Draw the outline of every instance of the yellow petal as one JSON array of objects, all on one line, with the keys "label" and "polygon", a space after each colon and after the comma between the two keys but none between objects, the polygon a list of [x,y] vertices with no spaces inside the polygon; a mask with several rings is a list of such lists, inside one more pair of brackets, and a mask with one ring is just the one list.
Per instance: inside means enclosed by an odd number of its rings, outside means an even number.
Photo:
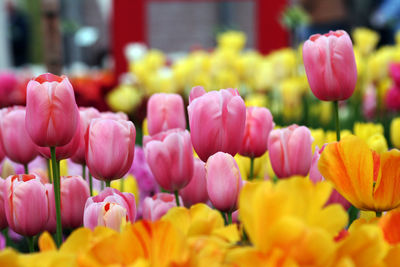
[{"label": "yellow petal", "polygon": [[46,231],[42,234],[41,234],[38,240],[38,244],[40,251],[53,251],[57,250],[57,248],[51,235]]}]

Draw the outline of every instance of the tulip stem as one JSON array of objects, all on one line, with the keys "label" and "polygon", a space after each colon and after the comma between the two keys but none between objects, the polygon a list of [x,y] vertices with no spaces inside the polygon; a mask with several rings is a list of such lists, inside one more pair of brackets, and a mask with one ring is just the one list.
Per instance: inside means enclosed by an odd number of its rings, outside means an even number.
[{"label": "tulip stem", "polygon": [[228,221],[228,225],[231,224],[232,224],[232,213],[231,212],[227,212]]},{"label": "tulip stem", "polygon": [[60,246],[62,242],[62,229],[61,220],[60,199],[60,179],[56,157],[55,147],[50,147],[53,175],[54,186],[53,184],[55,200],[56,214],[56,220],[57,224],[56,233],[56,241],[57,247],[61,247]]},{"label": "tulip stem", "polygon": [[29,174],[29,171],[28,164],[24,164],[24,168],[25,174]]},{"label": "tulip stem", "polygon": [[111,187],[111,181],[105,181],[106,187]]},{"label": "tulip stem", "polygon": [[376,217],[378,217],[378,218],[382,216],[382,211],[376,211]]},{"label": "tulip stem", "polygon": [[82,177],[85,181],[86,179],[86,165],[84,164],[82,164]]},{"label": "tulip stem", "polygon": [[47,161],[48,176],[49,183],[52,183],[52,175],[50,165],[51,160],[49,158]]},{"label": "tulip stem", "polygon": [[250,157],[250,170],[248,179],[249,181],[253,180],[254,172],[254,157]]},{"label": "tulip stem", "polygon": [[336,130],[337,141],[340,141],[341,137],[340,139],[340,130],[339,113],[339,108],[338,101],[334,101],[333,103],[334,103],[335,114]]},{"label": "tulip stem", "polygon": [[91,173],[89,171],[88,175],[89,179],[89,186],[90,192],[90,196],[93,196],[93,181]]},{"label": "tulip stem", "polygon": [[32,254],[35,250],[34,249],[34,236],[28,236],[26,237],[28,244],[30,254],[31,252]]},{"label": "tulip stem", "polygon": [[176,202],[177,207],[181,206],[180,205],[179,196],[178,190],[176,190],[174,191]]}]

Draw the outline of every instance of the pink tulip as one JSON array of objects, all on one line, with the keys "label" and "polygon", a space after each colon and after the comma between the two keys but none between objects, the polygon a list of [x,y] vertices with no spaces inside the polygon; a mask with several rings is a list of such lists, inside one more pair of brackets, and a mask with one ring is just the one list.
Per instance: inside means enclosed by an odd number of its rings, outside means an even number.
[{"label": "pink tulip", "polygon": [[76,163],[80,164],[84,164],[86,163],[85,156],[85,149],[86,145],[85,140],[85,135],[86,131],[89,126],[91,120],[95,118],[99,118],[101,116],[99,111],[96,109],[92,107],[86,108],[82,108],[82,106],[79,110],[80,118],[80,122],[79,145],[74,155],[73,155],[71,159]]},{"label": "pink tulip", "polygon": [[241,148],[239,154],[249,157],[260,157],[267,151],[268,147],[268,139],[270,131],[274,128],[274,124],[272,116],[270,112],[267,108],[259,107],[248,107],[246,110],[246,118],[245,131],[243,139]]},{"label": "pink tulip", "polygon": [[120,120],[124,120],[128,121],[129,120],[128,115],[122,112],[101,112],[100,115],[101,118],[105,119]]},{"label": "pink tulip", "polygon": [[362,107],[363,113],[363,114],[367,119],[372,120],[374,117],[376,112],[377,104],[377,95],[376,88],[372,84],[368,86],[363,97]]},{"label": "pink tulip", "polygon": [[111,188],[107,188],[96,196],[88,198],[85,205],[83,220],[84,226],[93,229],[97,226],[106,226],[119,231],[122,223],[128,221],[134,223],[136,216],[136,211],[135,196],[130,193],[122,193],[116,189]]},{"label": "pink tulip", "polygon": [[272,167],[275,173],[278,178],[284,178],[296,175],[301,175],[306,176],[310,170],[312,155],[312,150],[311,145],[313,141],[310,131],[307,127],[303,126],[292,125],[282,129],[278,129],[271,131],[268,142],[269,155]]},{"label": "pink tulip", "polygon": [[56,233],[56,217],[55,200],[54,193],[53,184],[47,183],[45,185],[48,197],[49,213],[49,218],[46,225],[44,230],[45,230],[51,233]]},{"label": "pink tulip", "polygon": [[5,184],[5,179],[4,181],[1,177],[0,179],[0,230],[1,230],[7,227],[8,225],[6,218],[5,210],[4,205],[4,199],[3,192]]},{"label": "pink tulip", "polygon": [[193,149],[191,144],[190,135],[187,130],[173,129],[168,131],[160,133],[151,137],[146,137],[144,140],[146,160],[156,180],[160,186],[166,190],[171,192],[182,189],[184,187],[189,183],[193,175]]},{"label": "pink tulip", "polygon": [[391,63],[389,66],[389,70],[390,76],[393,80],[398,88],[399,86],[400,88],[400,63]]},{"label": "pink tulip", "polygon": [[48,73],[38,76],[35,80],[31,80],[28,84],[27,88],[26,111],[26,117],[25,121],[26,129],[35,144],[44,147],[50,147],[63,146],[69,143],[75,135],[79,122],[79,112],[75,100],[73,88],[67,77],[61,77]]},{"label": "pink tulip", "polygon": [[15,102],[16,94],[17,93],[18,81],[17,76],[12,72],[7,71],[5,72],[1,72],[0,75],[0,107],[8,106],[14,102]]},{"label": "pink tulip", "polygon": [[[313,182],[315,183],[320,182],[325,180],[325,179],[321,174],[318,169],[318,163],[320,156],[324,149],[326,145],[325,143],[320,150],[317,146],[315,152],[313,156],[310,170],[309,175],[309,179]],[[338,193],[336,189],[333,189],[329,199],[328,200],[326,204],[327,205],[336,203],[342,205],[345,210],[349,209],[351,205],[343,196]]]},{"label": "pink tulip", "polygon": [[1,139],[1,144],[7,157],[11,159],[12,161],[23,164],[27,164],[35,158],[38,154],[35,146],[27,132],[25,126],[25,107],[21,107],[15,106],[16,107],[3,109],[2,112],[0,125]]},{"label": "pink tulip", "polygon": [[[237,90],[233,89],[220,89],[222,90],[208,92],[192,100],[188,107],[189,121],[193,146],[199,157],[206,163],[208,157],[219,151],[225,152],[234,155],[239,151],[241,147],[245,129],[246,111],[245,105]],[[194,97],[199,94],[190,95]]]},{"label": "pink tulip", "polygon": [[92,119],[85,136],[86,144],[86,148],[85,152],[87,165],[91,174],[97,179],[105,181],[109,181],[121,178],[129,171],[133,161],[136,132],[134,124],[130,121],[105,119]]},{"label": "pink tulip", "polygon": [[238,196],[242,185],[242,181],[239,169],[237,163],[229,153],[218,152],[209,158],[206,164],[206,171],[207,189],[210,201],[216,209],[225,212],[232,212],[236,209]]},{"label": "pink tulip", "polygon": [[179,193],[183,200],[187,208],[197,203],[205,203],[208,201],[208,197],[206,181],[206,174],[205,163],[199,159],[195,157],[194,162],[193,176],[191,180],[186,187],[179,191]]},{"label": "pink tulip", "polygon": [[330,101],[346,100],[353,94],[357,80],[357,71],[354,53],[352,43],[348,34],[342,30],[332,31],[323,35],[317,34],[313,35],[304,43],[303,50],[303,59],[308,81],[311,89],[313,93],[319,100]]},{"label": "pink tulip", "polygon": [[[75,228],[81,226],[83,222],[83,215],[85,204],[90,195],[89,190],[88,184],[79,176],[61,176],[61,214],[62,226],[66,228]],[[49,199],[54,200],[54,191],[51,185],[48,189]],[[54,201],[48,204],[53,206],[49,209],[52,211],[55,211],[55,206]],[[50,212],[51,216],[53,216],[54,222],[56,221],[55,213]]]},{"label": "pink tulip", "polygon": [[[173,194],[163,193],[158,193],[151,197],[146,197],[143,202],[143,219],[146,220],[154,221],[158,220],[167,213],[170,208],[176,207],[176,202],[175,197]],[[180,202],[181,203],[183,203],[181,198],[179,196]]]},{"label": "pink tulip", "polygon": [[26,236],[34,236],[41,232],[45,227],[49,217],[49,213],[48,198],[46,192],[46,188],[44,184],[42,184],[39,177],[35,175],[30,174],[28,175],[18,175],[10,176],[5,180],[5,184],[3,191],[5,211],[8,224],[11,229],[20,234]]},{"label": "pink tulip", "polygon": [[387,109],[394,111],[400,111],[400,88],[399,88],[395,85],[387,91],[385,98],[385,102]]},{"label": "pink tulip", "polygon": [[197,86],[193,87],[190,93],[189,98],[189,104],[195,99],[205,94],[206,94],[206,92],[202,86]]},{"label": "pink tulip", "polygon": [[4,236],[0,233],[0,251],[4,249],[6,246],[6,240]]},{"label": "pink tulip", "polygon": [[185,129],[186,125],[184,106],[183,100],[181,96],[177,94],[158,93],[151,96],[147,103],[147,120],[148,130],[150,135],[154,135],[163,131],[176,128]]}]

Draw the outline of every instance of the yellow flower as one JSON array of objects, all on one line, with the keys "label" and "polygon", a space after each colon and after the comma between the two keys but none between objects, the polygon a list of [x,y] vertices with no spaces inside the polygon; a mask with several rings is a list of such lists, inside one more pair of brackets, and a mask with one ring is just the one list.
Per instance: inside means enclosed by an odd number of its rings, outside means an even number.
[{"label": "yellow flower", "polygon": [[142,126],[143,136],[148,135],[149,135],[147,124],[147,118],[145,118],[142,123]]},{"label": "yellow flower", "polygon": [[354,135],[355,135],[360,138],[367,142],[372,135],[378,134],[383,135],[384,133],[384,129],[382,125],[383,124],[365,123],[356,122],[353,127]]},{"label": "yellow flower", "polygon": [[369,148],[377,152],[378,153],[382,153],[387,151],[388,150],[388,146],[385,137],[381,134],[374,134],[368,138],[367,143]]},{"label": "yellow flower", "polygon": [[320,150],[325,143],[325,133],[323,129],[319,128],[320,129],[310,129],[311,134],[314,140],[312,144],[312,148],[313,152],[313,154],[317,145]]},{"label": "yellow flower", "polygon": [[393,146],[397,148],[400,148],[400,117],[396,117],[398,118],[394,118],[391,122],[390,129],[390,139]]},{"label": "yellow flower", "polygon": [[[133,175],[129,175],[126,177],[121,179],[115,180],[111,182],[111,187],[117,189],[122,192],[128,192],[134,194],[136,202],[136,205],[138,205],[139,199],[139,188],[136,179]],[[122,182],[123,179],[123,183]],[[123,184],[123,188],[122,187]]]},{"label": "yellow flower", "polygon": [[235,51],[239,51],[242,50],[246,42],[246,36],[243,32],[235,31],[227,31],[223,33],[218,35],[217,38],[218,47],[224,49],[230,49]]},{"label": "yellow flower", "polygon": [[[326,138],[325,142],[328,143],[335,142],[337,139],[336,135],[336,131],[327,131],[326,134]],[[343,138],[352,134],[351,131],[347,130],[342,130],[341,133],[341,139],[343,139]]]},{"label": "yellow flower", "polygon": [[354,44],[355,48],[356,46],[362,54],[364,56],[366,56],[372,52],[375,48],[379,40],[379,34],[376,32],[367,28],[356,28],[353,32]]},{"label": "yellow flower", "polygon": [[258,107],[267,107],[269,103],[268,97],[264,94],[254,93],[256,94],[250,94],[246,96],[245,101],[246,106],[249,107],[253,106]]},{"label": "yellow flower", "polygon": [[107,94],[106,99],[107,103],[113,111],[121,111],[126,113],[130,113],[134,111],[142,101],[142,93],[136,88],[132,86],[128,85],[120,85],[109,93]]},{"label": "yellow flower", "polygon": [[[262,180],[267,178],[271,178],[275,176],[270,162],[269,157],[268,151],[267,151],[260,157],[254,159],[253,179],[260,179]],[[242,179],[247,180],[250,174],[250,158],[242,156],[236,153],[235,157],[234,157],[238,165],[241,175]]]},{"label": "yellow flower", "polygon": [[18,262],[18,256],[19,256],[17,252],[10,248],[5,248],[5,249],[0,251],[0,266],[15,267],[21,266]]}]

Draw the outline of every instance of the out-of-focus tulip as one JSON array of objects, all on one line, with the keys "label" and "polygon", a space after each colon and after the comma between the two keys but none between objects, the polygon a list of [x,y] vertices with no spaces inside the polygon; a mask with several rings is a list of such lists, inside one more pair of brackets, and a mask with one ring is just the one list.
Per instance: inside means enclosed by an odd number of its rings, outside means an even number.
[{"label": "out-of-focus tulip", "polygon": [[311,166],[312,152],[311,145],[313,141],[310,130],[304,126],[291,125],[291,126],[282,129],[278,129],[271,131],[268,142],[268,147],[271,164],[276,175],[280,178],[285,178],[296,175],[307,176]]},{"label": "out-of-focus tulip", "polygon": [[145,153],[147,162],[156,180],[162,188],[171,192],[182,189],[184,187],[191,181],[193,174],[193,150],[189,132],[186,130],[176,129],[172,129],[144,139]]},{"label": "out-of-focus tulip", "polygon": [[268,139],[270,131],[274,128],[274,124],[272,116],[270,112],[267,108],[259,107],[247,107],[246,110],[246,123],[244,136],[241,148],[239,154],[249,157],[259,157],[263,155],[267,150],[268,146]]},{"label": "out-of-focus tulip", "polygon": [[182,198],[184,202],[186,207],[189,207],[197,203],[205,203],[208,201],[208,197],[206,181],[206,176],[205,163],[198,158],[194,158],[194,164],[193,175],[191,180],[187,186],[182,189],[179,193]]},{"label": "out-of-focus tulip", "polygon": [[352,35],[354,39],[354,46],[358,48],[361,53],[364,57],[371,53],[375,48],[378,42],[380,37],[378,33],[374,31],[367,28],[356,28],[353,33]]},{"label": "out-of-focus tulip", "polygon": [[395,86],[394,86],[387,91],[385,98],[385,102],[387,109],[394,111],[399,111],[400,109],[400,88],[398,88]]},{"label": "out-of-focus tulip", "polygon": [[85,140],[85,135],[86,131],[89,126],[90,122],[92,119],[100,117],[100,112],[96,109],[92,107],[86,108],[79,107],[79,111],[80,117],[80,122],[79,145],[75,153],[71,158],[75,163],[84,164],[86,163],[85,156],[85,149],[86,145]]},{"label": "out-of-focus tulip", "polygon": [[101,112],[100,115],[100,117],[104,119],[121,120],[129,120],[129,118],[127,114],[123,112]]},{"label": "out-of-focus tulip", "polygon": [[0,107],[9,106],[7,105],[13,104],[14,101],[13,101],[15,97],[13,97],[17,90],[16,90],[18,86],[18,80],[16,75],[12,72],[7,71],[5,72],[1,72],[0,75]]},{"label": "out-of-focus tulip", "polygon": [[107,188],[96,196],[88,198],[85,205],[83,220],[84,226],[93,229],[97,226],[106,226],[119,231],[121,224],[127,221],[134,222],[136,217],[136,211],[135,196],[130,193],[122,193],[115,189],[111,188]]},{"label": "out-of-focus tulip", "polygon": [[107,94],[106,100],[111,109],[115,111],[120,111],[124,112],[129,113],[133,112],[141,103],[143,94],[141,90],[130,85],[126,84],[122,84],[117,87]]},{"label": "out-of-focus tulip", "polygon": [[390,77],[392,78],[396,85],[396,87],[400,87],[400,63],[392,63],[389,65],[389,69]]},{"label": "out-of-focus tulip", "polygon": [[0,230],[1,230],[7,227],[8,225],[6,218],[6,216],[4,206],[4,199],[3,192],[5,184],[5,182],[1,177],[0,180]]},{"label": "out-of-focus tulip", "polygon": [[0,124],[0,129],[1,143],[5,153],[12,161],[23,164],[27,164],[35,158],[38,154],[35,146],[27,132],[25,126],[25,118],[26,112],[24,107],[15,106],[17,107],[3,109],[2,112]]},{"label": "out-of-focus tulip", "polygon": [[33,236],[41,232],[45,227],[49,217],[49,213],[48,198],[46,192],[46,188],[44,184],[42,184],[39,177],[35,175],[30,174],[28,175],[18,175],[10,176],[5,180],[5,184],[3,190],[5,213],[9,227],[19,234],[26,236]]},{"label": "out-of-focus tulip", "polygon": [[388,151],[388,145],[384,136],[385,135],[380,134],[376,134],[371,136],[370,136],[367,141],[368,147],[378,153],[382,153]]},{"label": "out-of-focus tulip", "polygon": [[0,235],[0,251],[4,249],[6,246],[6,241],[5,237],[1,234]]},{"label": "out-of-focus tulip", "polygon": [[60,77],[49,73],[38,76],[36,79],[29,81],[27,88],[26,111],[26,117],[25,121],[26,129],[35,144],[44,147],[53,147],[66,145],[71,141],[75,134],[79,123],[79,112],[75,100],[73,88],[68,79],[64,76]]},{"label": "out-of-focus tulip", "polygon": [[[61,179],[61,215],[62,223],[63,227],[68,228],[75,228],[81,226],[83,222],[83,216],[85,204],[90,195],[89,190],[88,184],[79,176],[62,176]],[[50,185],[50,191],[48,187],[49,199],[54,199],[54,191]],[[49,202],[49,205],[53,205],[50,209],[55,211],[55,207],[54,202]],[[50,212],[51,216],[54,216],[54,221],[56,220],[55,215]]]},{"label": "out-of-focus tulip", "polygon": [[364,95],[363,98],[362,106],[363,114],[366,118],[370,120],[374,118],[376,112],[377,104],[377,94],[376,89],[372,84],[368,86]]},{"label": "out-of-focus tulip", "polygon": [[97,179],[105,181],[109,181],[121,178],[129,171],[133,161],[136,132],[134,124],[130,121],[103,119],[93,119],[90,124],[86,133],[85,139],[86,141],[86,162],[90,172]]},{"label": "out-of-focus tulip", "polygon": [[313,93],[318,99],[326,101],[335,101],[348,99],[353,93],[356,85],[357,77],[357,71],[354,53],[352,43],[348,34],[342,30],[332,31],[323,35],[317,34],[313,35],[304,43],[303,50],[303,58],[305,69],[310,87]]},{"label": "out-of-focus tulip", "polygon": [[[158,193],[151,197],[146,197],[143,202],[143,219],[146,220],[154,221],[159,220],[162,216],[166,214],[168,210],[176,206],[175,196],[173,194],[163,193]],[[181,198],[179,203],[183,203]]]},{"label": "out-of-focus tulip", "polygon": [[185,129],[186,127],[186,123],[184,107],[183,99],[180,95],[176,94],[159,93],[157,94],[153,94],[148,101],[147,106],[147,119],[149,134],[154,135],[163,131],[176,128]]},{"label": "out-of-focus tulip", "polygon": [[206,164],[206,170],[207,190],[210,200],[215,208],[224,212],[233,212],[237,206],[237,199],[242,185],[242,181],[239,169],[237,163],[229,153],[218,152],[209,158]]},{"label": "out-of-focus tulip", "polygon": [[399,149],[400,149],[400,117],[399,117],[392,119],[390,127],[390,139],[393,146]]},{"label": "out-of-focus tulip", "polygon": [[222,89],[218,91],[211,91],[192,100],[188,107],[189,121],[191,133],[191,138],[193,146],[200,159],[206,162],[208,157],[220,151],[235,155],[241,148],[245,128],[246,114],[246,110],[244,102],[236,89]]}]

